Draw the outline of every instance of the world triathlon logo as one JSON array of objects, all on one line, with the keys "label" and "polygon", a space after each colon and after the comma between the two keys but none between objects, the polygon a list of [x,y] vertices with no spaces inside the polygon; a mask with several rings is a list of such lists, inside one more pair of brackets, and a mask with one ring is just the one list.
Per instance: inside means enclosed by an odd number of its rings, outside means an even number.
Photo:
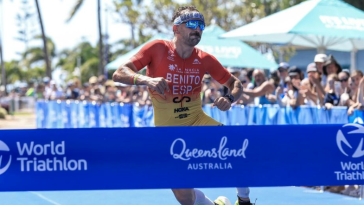
[{"label": "world triathlon logo", "polygon": [[2,141],[0,139],[0,175],[6,172],[10,165],[11,164],[12,156],[8,154],[10,150],[8,146]]},{"label": "world triathlon logo", "polygon": [[346,124],[337,133],[336,139],[337,145],[340,151],[346,156],[350,156],[353,158],[359,158],[363,156],[364,156],[363,144],[364,138],[363,140],[364,134],[364,128],[362,125],[356,124]]}]

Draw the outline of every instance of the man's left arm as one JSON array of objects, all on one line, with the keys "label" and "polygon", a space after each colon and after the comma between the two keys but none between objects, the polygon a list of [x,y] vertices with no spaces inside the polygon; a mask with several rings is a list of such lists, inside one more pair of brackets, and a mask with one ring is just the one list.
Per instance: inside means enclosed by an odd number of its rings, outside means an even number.
[{"label": "man's left arm", "polygon": [[221,110],[224,111],[226,111],[230,109],[232,103],[238,100],[243,93],[243,87],[241,83],[235,76],[231,75],[231,76],[224,84],[229,90],[230,95],[229,93],[227,96],[220,97],[218,98],[214,101],[213,106],[215,106]]}]

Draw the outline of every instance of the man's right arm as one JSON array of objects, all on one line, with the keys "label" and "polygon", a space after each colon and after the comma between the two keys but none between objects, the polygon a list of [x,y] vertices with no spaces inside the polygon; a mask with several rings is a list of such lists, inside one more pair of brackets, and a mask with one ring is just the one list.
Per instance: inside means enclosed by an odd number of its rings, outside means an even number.
[{"label": "man's right arm", "polygon": [[[154,78],[142,75],[138,75],[137,72],[138,71],[135,65],[130,61],[125,64],[121,66],[114,72],[113,77],[113,81],[118,82],[125,84],[133,85],[134,83],[135,82],[135,85],[145,85],[149,87],[150,89],[155,90],[160,94],[164,95],[165,90],[169,91],[168,80],[165,79],[160,77]],[[135,81],[134,80],[135,77]]]},{"label": "man's right arm", "polygon": [[259,97],[264,95],[268,93],[273,93],[274,89],[275,89],[273,84],[271,82],[265,81],[263,84],[253,90],[244,90],[244,94],[245,94],[251,97]]}]

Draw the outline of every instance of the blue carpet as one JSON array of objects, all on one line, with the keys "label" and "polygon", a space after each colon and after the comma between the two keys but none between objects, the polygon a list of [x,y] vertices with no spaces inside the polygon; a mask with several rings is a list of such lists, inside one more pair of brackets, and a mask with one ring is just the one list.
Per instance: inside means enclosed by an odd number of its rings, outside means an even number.
[{"label": "blue carpet", "polygon": [[[164,189],[162,190],[126,190],[104,191],[73,191],[51,192],[4,192],[0,193],[0,204],[3,205],[102,205],[139,205],[143,204],[154,205],[176,205],[180,204],[174,199],[173,193],[169,190]],[[363,205],[364,202],[352,197],[329,193],[320,193],[312,189],[297,187],[271,187],[269,188],[251,188],[251,200],[257,198],[257,205],[359,205]],[[201,189],[210,199],[214,199],[221,195],[226,196],[234,203],[236,199],[236,188],[219,188],[217,189]]]}]

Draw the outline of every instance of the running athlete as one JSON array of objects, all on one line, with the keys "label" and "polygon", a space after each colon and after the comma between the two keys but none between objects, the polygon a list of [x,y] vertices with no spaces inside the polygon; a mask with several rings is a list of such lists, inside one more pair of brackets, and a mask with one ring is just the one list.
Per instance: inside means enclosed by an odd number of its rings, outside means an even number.
[{"label": "running athlete", "polygon": [[[180,7],[174,15],[172,20],[173,24],[174,37],[171,41],[159,40],[153,41],[147,44],[128,62],[120,67],[113,75],[113,80],[119,82],[127,84],[147,85],[153,105],[155,126],[184,126],[223,125],[204,113],[202,109],[201,95],[202,81],[204,74],[208,73],[220,83],[228,87],[231,92],[227,95],[216,99],[212,105],[223,111],[229,110],[233,102],[238,99],[243,92],[242,86],[239,80],[233,76],[211,55],[206,53],[195,47],[200,41],[205,24],[203,15],[193,6]],[[231,205],[230,201],[225,197],[219,197],[213,202],[208,198],[199,189],[172,189],[173,193],[181,205]],[[238,188],[238,200],[235,205],[251,205],[249,198],[249,188]],[[147,65],[147,77],[136,73]]]}]

